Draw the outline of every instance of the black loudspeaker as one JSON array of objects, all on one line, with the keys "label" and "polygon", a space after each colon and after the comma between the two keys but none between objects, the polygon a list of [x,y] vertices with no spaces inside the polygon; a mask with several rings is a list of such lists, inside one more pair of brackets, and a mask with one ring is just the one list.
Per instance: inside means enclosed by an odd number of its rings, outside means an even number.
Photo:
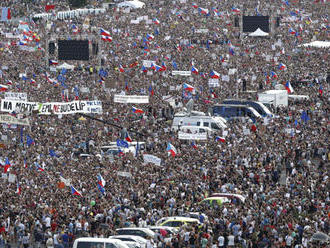
[{"label": "black loudspeaker", "polygon": [[50,55],[54,55],[55,51],[55,43],[53,42],[49,42],[49,53]]},{"label": "black loudspeaker", "polygon": [[282,18],[278,17],[276,19],[276,27],[279,27],[280,25],[280,19]]},{"label": "black loudspeaker", "polygon": [[98,44],[94,43],[92,43],[92,51],[93,55],[97,55],[98,53]]},{"label": "black loudspeaker", "polygon": [[234,25],[235,27],[239,27],[239,18],[237,17],[235,17],[234,21]]}]

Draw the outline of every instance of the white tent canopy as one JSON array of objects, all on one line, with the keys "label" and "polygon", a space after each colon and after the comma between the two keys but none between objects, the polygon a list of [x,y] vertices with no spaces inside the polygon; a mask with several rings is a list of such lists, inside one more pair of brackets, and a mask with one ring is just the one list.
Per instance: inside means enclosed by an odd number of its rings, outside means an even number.
[{"label": "white tent canopy", "polygon": [[129,7],[135,9],[139,8],[143,8],[145,5],[145,3],[137,0],[132,0],[134,1],[125,1],[118,4],[118,7]]},{"label": "white tent canopy", "polygon": [[63,64],[56,67],[57,69],[61,69],[74,70],[74,66],[66,63],[64,62]]},{"label": "white tent canopy", "polygon": [[249,34],[249,36],[256,37],[262,37],[270,35],[268,33],[263,31],[259,28],[257,30]]},{"label": "white tent canopy", "polygon": [[308,46],[321,48],[326,48],[330,47],[330,42],[328,41],[312,41],[314,42],[306,43],[304,44],[299,46],[299,47],[303,46],[308,47]]}]

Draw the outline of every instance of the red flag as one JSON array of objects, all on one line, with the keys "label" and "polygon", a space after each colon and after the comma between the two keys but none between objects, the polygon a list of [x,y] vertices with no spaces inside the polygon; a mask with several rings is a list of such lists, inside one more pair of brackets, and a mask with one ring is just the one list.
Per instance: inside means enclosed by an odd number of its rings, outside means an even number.
[{"label": "red flag", "polygon": [[48,12],[50,10],[54,9],[55,7],[55,5],[46,5],[45,7],[45,11]]}]

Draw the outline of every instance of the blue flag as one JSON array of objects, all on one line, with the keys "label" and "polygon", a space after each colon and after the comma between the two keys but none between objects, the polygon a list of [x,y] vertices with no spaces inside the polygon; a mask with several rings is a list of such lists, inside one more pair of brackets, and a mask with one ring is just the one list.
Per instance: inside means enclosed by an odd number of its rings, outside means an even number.
[{"label": "blue flag", "polygon": [[177,64],[173,59],[172,64],[173,68],[177,70],[178,68]]},{"label": "blue flag", "polygon": [[139,144],[137,141],[136,148],[135,157],[138,157],[140,146],[139,148]]},{"label": "blue flag", "polygon": [[120,147],[128,148],[129,147],[127,142],[123,140],[119,139],[117,139],[117,146]]},{"label": "blue flag", "polygon": [[28,147],[36,143],[34,141],[29,135],[26,135],[27,142],[26,140]]},{"label": "blue flag", "polygon": [[52,157],[58,157],[58,156],[55,152],[54,150],[50,149],[49,151],[49,155]]}]

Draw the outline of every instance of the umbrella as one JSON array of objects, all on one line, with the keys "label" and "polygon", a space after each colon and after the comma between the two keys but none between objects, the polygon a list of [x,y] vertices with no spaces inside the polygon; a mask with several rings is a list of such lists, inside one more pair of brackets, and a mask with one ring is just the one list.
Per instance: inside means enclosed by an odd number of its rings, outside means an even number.
[{"label": "umbrella", "polygon": [[325,242],[330,241],[330,236],[327,235],[327,234],[320,232],[316,232],[318,233],[314,233],[312,237],[313,242],[314,241],[318,241]]}]

